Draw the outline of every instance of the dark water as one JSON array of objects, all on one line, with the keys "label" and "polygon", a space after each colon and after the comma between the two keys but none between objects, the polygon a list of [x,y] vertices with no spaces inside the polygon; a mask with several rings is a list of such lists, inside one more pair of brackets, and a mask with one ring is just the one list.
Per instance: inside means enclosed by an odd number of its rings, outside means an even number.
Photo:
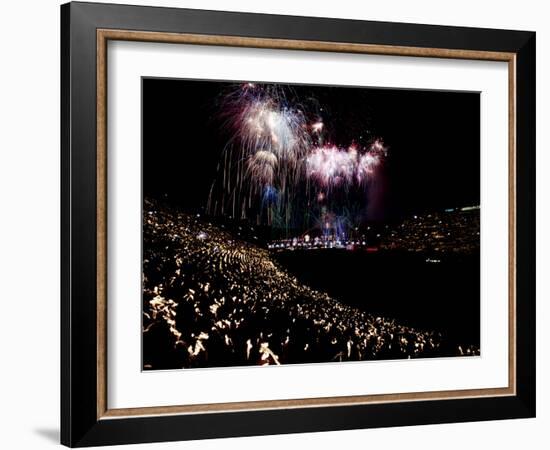
[{"label": "dark water", "polygon": [[380,252],[376,253],[356,252],[335,249],[316,251],[294,251],[274,253],[275,258],[301,281],[314,288],[326,292],[335,298],[349,305],[357,307],[375,315],[398,319],[403,324],[428,330],[438,330],[450,344],[479,346],[480,332],[480,269],[479,254],[462,256],[453,255],[434,257],[442,261],[438,263],[425,262],[429,256],[413,253]]}]

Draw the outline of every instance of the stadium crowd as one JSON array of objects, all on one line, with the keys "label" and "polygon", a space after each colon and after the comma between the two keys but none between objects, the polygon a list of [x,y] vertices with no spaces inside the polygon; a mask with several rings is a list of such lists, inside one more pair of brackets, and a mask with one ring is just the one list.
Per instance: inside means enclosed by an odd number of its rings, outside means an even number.
[{"label": "stadium crowd", "polygon": [[480,213],[479,206],[453,209],[421,215],[414,215],[386,232],[379,247],[385,250],[401,250],[419,252],[452,253],[472,253],[480,250]]},{"label": "stadium crowd", "polygon": [[439,333],[414,329],[343,304],[323,293],[310,289],[288,273],[270,257],[269,251],[234,237],[220,226],[215,226],[196,216],[170,210],[147,200],[144,208],[143,241],[143,366],[145,370],[250,365],[266,365],[298,363],[470,355],[480,354],[478,348],[450,348]]}]

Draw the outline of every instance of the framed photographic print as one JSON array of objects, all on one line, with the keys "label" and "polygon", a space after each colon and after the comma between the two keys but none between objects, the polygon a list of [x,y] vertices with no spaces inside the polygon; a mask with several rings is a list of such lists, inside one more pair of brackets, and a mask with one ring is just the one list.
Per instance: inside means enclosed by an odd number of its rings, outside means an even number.
[{"label": "framed photographic print", "polygon": [[62,105],[62,444],[84,446],[530,417],[535,416],[535,270],[535,33],[527,32],[70,2],[61,7]]}]

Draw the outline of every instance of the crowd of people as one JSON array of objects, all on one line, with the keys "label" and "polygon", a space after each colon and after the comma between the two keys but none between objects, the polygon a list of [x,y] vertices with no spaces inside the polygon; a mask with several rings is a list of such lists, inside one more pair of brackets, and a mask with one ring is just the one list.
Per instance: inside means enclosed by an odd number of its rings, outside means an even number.
[{"label": "crowd of people", "polygon": [[472,253],[480,250],[480,212],[479,207],[467,207],[450,209],[443,211],[411,216],[385,233],[381,242],[380,248],[386,250],[400,250],[421,252],[448,253]]},{"label": "crowd of people", "polygon": [[327,295],[305,286],[272,259],[268,250],[236,238],[221,226],[215,226],[199,217],[171,210],[146,200],[144,210],[143,241],[143,366],[145,370],[252,365],[276,365],[280,364],[471,355],[480,354],[477,348],[450,348],[439,333],[418,330],[346,305]]}]

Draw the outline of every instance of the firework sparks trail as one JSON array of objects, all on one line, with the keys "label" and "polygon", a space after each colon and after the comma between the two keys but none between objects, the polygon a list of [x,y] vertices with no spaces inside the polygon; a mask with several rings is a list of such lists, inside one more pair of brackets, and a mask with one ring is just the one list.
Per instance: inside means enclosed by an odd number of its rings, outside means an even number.
[{"label": "firework sparks trail", "polygon": [[278,159],[276,155],[270,151],[266,150],[258,150],[256,153],[248,158],[247,163],[248,175],[259,182],[263,186],[272,186],[274,181],[275,173],[278,163]]}]

